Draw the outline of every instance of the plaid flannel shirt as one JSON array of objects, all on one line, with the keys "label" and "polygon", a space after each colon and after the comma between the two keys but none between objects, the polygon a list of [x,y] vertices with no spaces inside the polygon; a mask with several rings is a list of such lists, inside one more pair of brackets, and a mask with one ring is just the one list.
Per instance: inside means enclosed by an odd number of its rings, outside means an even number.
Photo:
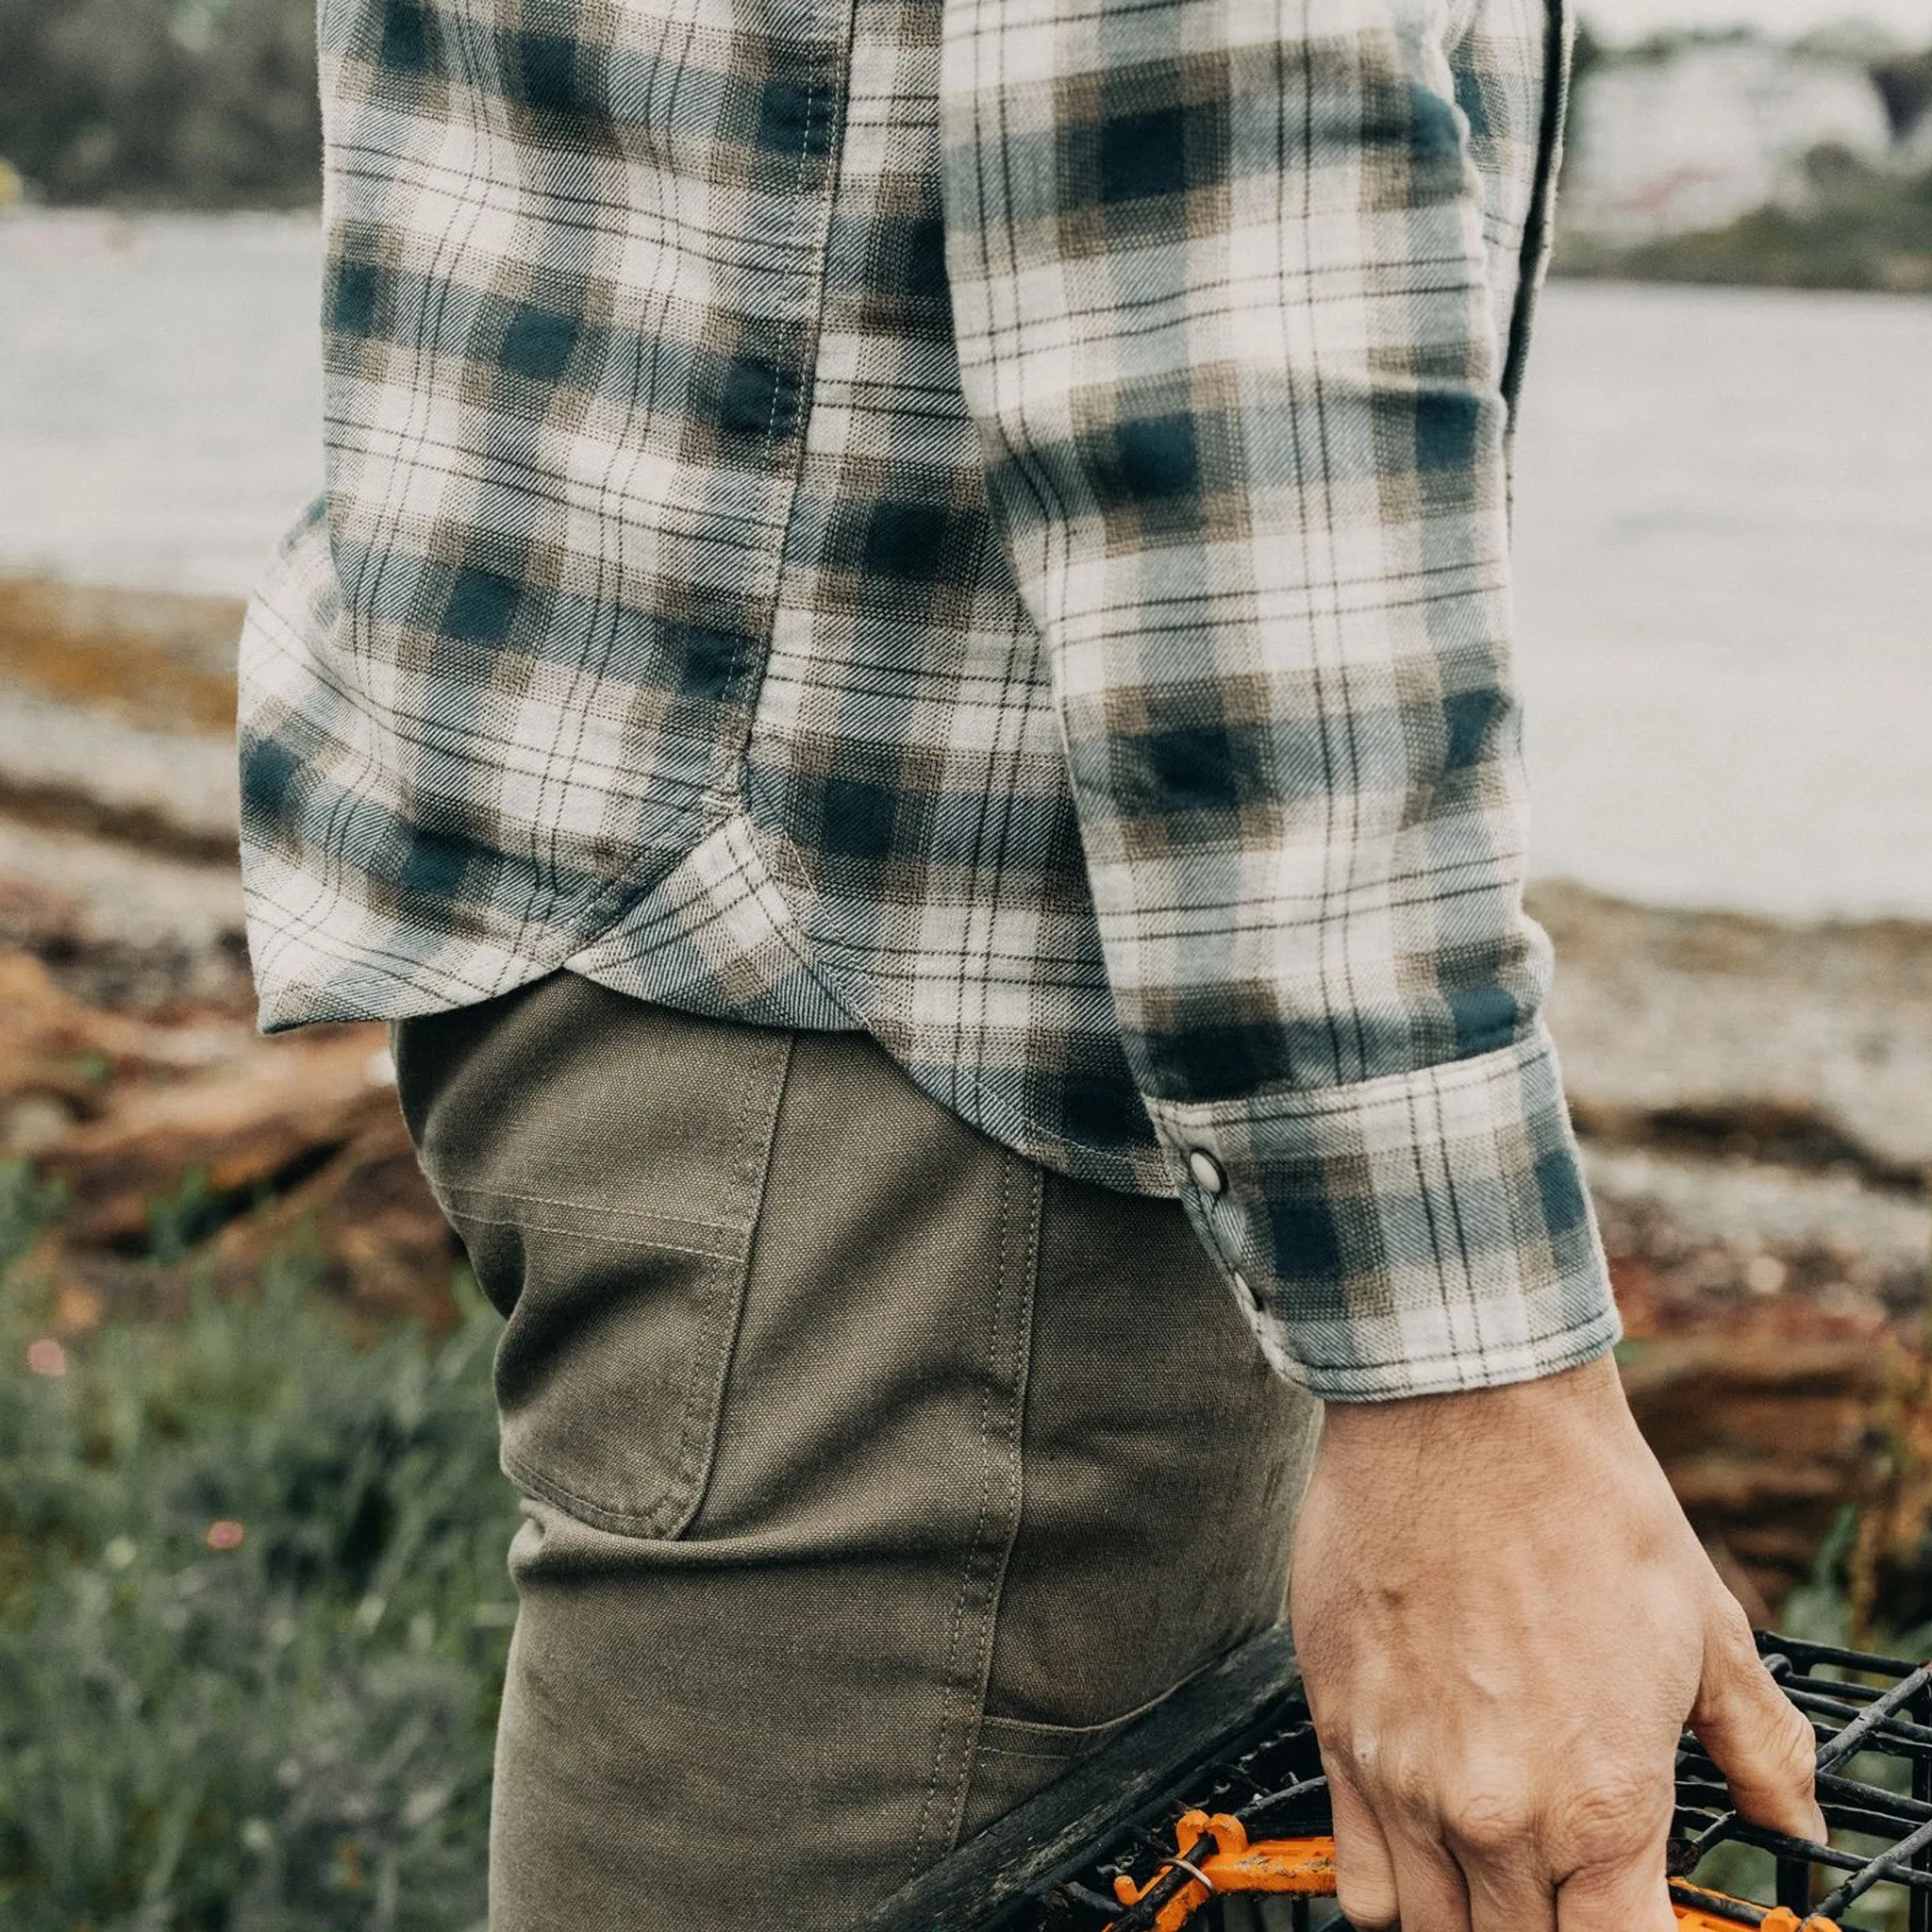
[{"label": "plaid flannel shirt", "polygon": [[1549,943],[1521,908],[1525,808],[1508,644],[1508,430],[1533,298],[1542,272],[1567,68],[1567,23],[1527,0],[325,0],[326,491],[285,539],[253,602],[241,651],[244,882],[263,1029],[454,1008],[565,967],[647,1000],[776,1025],[868,1029],[940,1102],[1025,1156],[1112,1188],[1179,1197],[1275,1366],[1330,1399],[1379,1399],[1534,1377],[1602,1353],[1617,1324],[1543,1018]]}]

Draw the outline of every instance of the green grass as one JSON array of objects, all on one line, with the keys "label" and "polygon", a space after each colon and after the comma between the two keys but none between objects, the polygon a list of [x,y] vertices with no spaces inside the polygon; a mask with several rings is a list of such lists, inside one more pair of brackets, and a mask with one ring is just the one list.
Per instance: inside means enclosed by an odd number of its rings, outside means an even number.
[{"label": "green grass", "polygon": [[254,1299],[219,1302],[200,1291],[183,1321],[112,1323],[54,1353],[45,1336],[48,1290],[17,1258],[45,1205],[19,1169],[0,1173],[0,1923],[16,1932],[456,1932],[483,1924],[490,1745],[514,1597],[504,1567],[516,1500],[500,1474],[488,1369],[498,1320],[465,1284],[461,1327],[432,1346],[412,1329],[355,1348],[293,1260],[269,1268]]},{"label": "green grass", "polygon": [[[499,1473],[489,1361],[500,1323],[464,1274],[455,1284],[464,1321],[435,1344],[409,1328],[358,1349],[297,1257],[274,1264],[247,1301],[196,1294],[182,1320],[119,1320],[50,1350],[50,1289],[21,1257],[52,1206],[20,1167],[0,1166],[0,1924],[10,1932],[482,1932],[491,1741],[514,1599],[505,1568],[516,1498]],[[1839,1643],[1851,1637],[1842,1575],[1853,1527],[1849,1515],[1779,1619],[1790,1633]],[[1705,1872],[1707,1882],[1761,1890],[1769,1876],[1755,1854],[1730,1852]],[[1932,1647],[1931,1627],[1896,1639],[1903,1649]]]}]

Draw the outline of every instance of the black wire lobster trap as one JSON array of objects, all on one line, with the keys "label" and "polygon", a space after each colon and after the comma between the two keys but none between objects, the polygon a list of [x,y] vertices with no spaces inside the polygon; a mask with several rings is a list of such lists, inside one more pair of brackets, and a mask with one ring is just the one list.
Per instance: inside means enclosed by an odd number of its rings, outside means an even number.
[{"label": "black wire lobster trap", "polygon": [[[1338,1923],[1326,1785],[1287,1629],[1274,1629],[1181,1689],[1136,1726],[902,1890],[861,1932],[1318,1932]],[[1932,1667],[1760,1632],[1757,1645],[1774,1679],[1812,1724],[1818,1744],[1818,1793],[1831,1842],[1793,1840],[1746,1822],[1730,1807],[1721,1774],[1689,1732],[1677,1756],[1677,1807],[1670,1851],[1671,1894],[1682,1932],[1932,1932]]]}]

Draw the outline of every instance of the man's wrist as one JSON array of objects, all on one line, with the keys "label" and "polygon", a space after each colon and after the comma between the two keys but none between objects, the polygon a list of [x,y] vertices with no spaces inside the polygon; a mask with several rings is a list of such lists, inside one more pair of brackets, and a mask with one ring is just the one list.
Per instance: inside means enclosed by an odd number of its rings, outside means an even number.
[{"label": "man's wrist", "polygon": [[1508,1440],[1518,1445],[1524,1436],[1561,1435],[1579,1428],[1596,1436],[1607,1424],[1635,1427],[1612,1354],[1607,1350],[1588,1361],[1545,1375],[1490,1388],[1395,1398],[1380,1402],[1329,1404],[1324,1415],[1324,1441],[1340,1452],[1399,1453],[1402,1446]]}]

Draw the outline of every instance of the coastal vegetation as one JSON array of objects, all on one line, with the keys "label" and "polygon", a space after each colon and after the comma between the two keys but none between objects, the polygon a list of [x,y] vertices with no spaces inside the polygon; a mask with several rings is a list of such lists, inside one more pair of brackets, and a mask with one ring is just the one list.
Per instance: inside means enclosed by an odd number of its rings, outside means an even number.
[{"label": "coastal vegetation", "polygon": [[[513,1603],[504,1555],[517,1514],[499,1473],[488,1374],[497,1319],[460,1279],[463,1319],[438,1341],[404,1324],[358,1348],[298,1255],[275,1257],[250,1294],[217,1298],[202,1284],[173,1312],[125,1312],[78,1329],[52,1280],[22,1257],[56,1201],[19,1163],[0,1168],[0,1919],[14,1932],[213,1927],[253,1932],[481,1932],[491,1737]],[[162,1204],[148,1239],[155,1268],[192,1233],[195,1200]]]},{"label": "coastal vegetation", "polygon": [[[504,1560],[517,1511],[498,1471],[489,1370],[498,1322],[460,1267],[452,1285],[459,1319],[438,1334],[408,1323],[355,1339],[299,1252],[274,1257],[245,1292],[192,1283],[184,1307],[143,1307],[137,1293],[85,1322],[36,1257],[36,1240],[59,1215],[58,1198],[18,1162],[0,1174],[0,1919],[14,1932],[483,1932],[491,1741],[514,1601]],[[1777,1617],[1795,1635],[1923,1650],[1932,1633],[1858,1616],[1860,1534],[1849,1506]],[[192,1187],[154,1208],[145,1242],[156,1289],[193,1240],[207,1199]],[[1641,1377],[1652,1343],[1626,1344],[1626,1374]]]},{"label": "coastal vegetation", "polygon": [[1932,168],[1910,174],[1877,169],[1842,148],[1820,146],[1804,161],[1804,195],[1795,205],[1777,203],[1757,208],[1720,227],[1654,235],[1633,241],[1610,240],[1573,224],[1560,225],[1553,273],[1631,280],[1920,293],[1932,292]]}]

